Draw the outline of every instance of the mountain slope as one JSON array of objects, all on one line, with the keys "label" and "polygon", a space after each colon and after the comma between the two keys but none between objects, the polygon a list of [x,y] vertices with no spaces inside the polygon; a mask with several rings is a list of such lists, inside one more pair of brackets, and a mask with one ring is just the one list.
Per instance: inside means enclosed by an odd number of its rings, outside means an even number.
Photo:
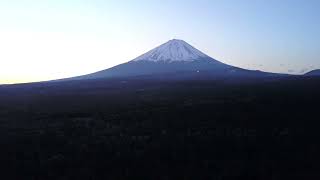
[{"label": "mountain slope", "polygon": [[320,69],[315,69],[317,70],[313,70],[305,74],[307,76],[320,76]]},{"label": "mountain slope", "polygon": [[271,73],[266,73],[258,71],[252,71],[239,68],[225,64],[210,57],[182,40],[173,39],[169,41],[126,63],[121,64],[105,70],[82,76],[71,78],[71,80],[94,79],[103,78],[120,77],[143,76],[148,75],[153,76],[160,75],[165,76],[168,78],[181,76],[184,77],[198,75],[211,77],[215,77],[235,75],[239,76],[243,75],[248,76],[252,76],[271,75]]}]

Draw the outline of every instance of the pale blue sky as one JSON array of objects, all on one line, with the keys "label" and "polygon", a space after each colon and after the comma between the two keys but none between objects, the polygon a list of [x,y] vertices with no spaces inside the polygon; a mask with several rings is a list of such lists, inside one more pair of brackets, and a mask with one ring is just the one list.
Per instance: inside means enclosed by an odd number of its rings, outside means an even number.
[{"label": "pale blue sky", "polygon": [[0,83],[29,82],[67,77],[84,74],[107,68],[130,60],[155,47],[173,38],[182,39],[214,58],[226,63],[240,67],[267,71],[299,74],[311,69],[320,68],[319,52],[320,48],[320,1],[316,0],[191,0],[121,0],[27,0],[11,0],[9,1],[0,1]]}]

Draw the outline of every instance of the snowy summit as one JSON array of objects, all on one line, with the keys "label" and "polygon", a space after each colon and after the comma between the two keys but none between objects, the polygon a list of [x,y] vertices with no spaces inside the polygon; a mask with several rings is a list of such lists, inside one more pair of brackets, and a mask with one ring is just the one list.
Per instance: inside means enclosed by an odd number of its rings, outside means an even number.
[{"label": "snowy summit", "polygon": [[182,40],[173,39],[159,46],[140,56],[133,60],[134,61],[145,61],[160,62],[158,61],[164,62],[185,61],[193,61],[198,59],[207,58],[209,57],[189,44]]}]

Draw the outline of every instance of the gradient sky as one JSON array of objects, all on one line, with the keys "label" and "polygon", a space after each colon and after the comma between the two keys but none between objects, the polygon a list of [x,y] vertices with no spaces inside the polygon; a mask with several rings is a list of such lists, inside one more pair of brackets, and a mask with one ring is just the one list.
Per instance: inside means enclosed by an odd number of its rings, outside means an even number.
[{"label": "gradient sky", "polygon": [[0,2],[0,83],[12,83],[38,81],[81,75],[100,70],[128,61],[157,46],[173,38],[182,39],[212,57],[225,63],[249,69],[256,69],[273,72],[300,74],[313,69],[320,68],[320,0],[188,0],[108,0],[9,0]]}]

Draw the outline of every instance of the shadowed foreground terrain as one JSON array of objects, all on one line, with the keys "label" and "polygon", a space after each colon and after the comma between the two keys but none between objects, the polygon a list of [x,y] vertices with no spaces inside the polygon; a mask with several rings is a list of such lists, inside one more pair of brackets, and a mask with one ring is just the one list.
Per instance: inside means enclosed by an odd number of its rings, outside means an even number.
[{"label": "shadowed foreground terrain", "polygon": [[71,179],[85,180],[104,179],[160,179],[227,179],[265,180],[276,179],[320,179],[320,139],[319,127],[320,78],[307,77],[284,77],[245,80],[241,79],[227,80],[196,80],[186,81],[178,80],[164,81],[160,79],[124,79],[27,84],[7,86],[0,86],[0,149],[1,177],[5,179],[64,180]]}]

